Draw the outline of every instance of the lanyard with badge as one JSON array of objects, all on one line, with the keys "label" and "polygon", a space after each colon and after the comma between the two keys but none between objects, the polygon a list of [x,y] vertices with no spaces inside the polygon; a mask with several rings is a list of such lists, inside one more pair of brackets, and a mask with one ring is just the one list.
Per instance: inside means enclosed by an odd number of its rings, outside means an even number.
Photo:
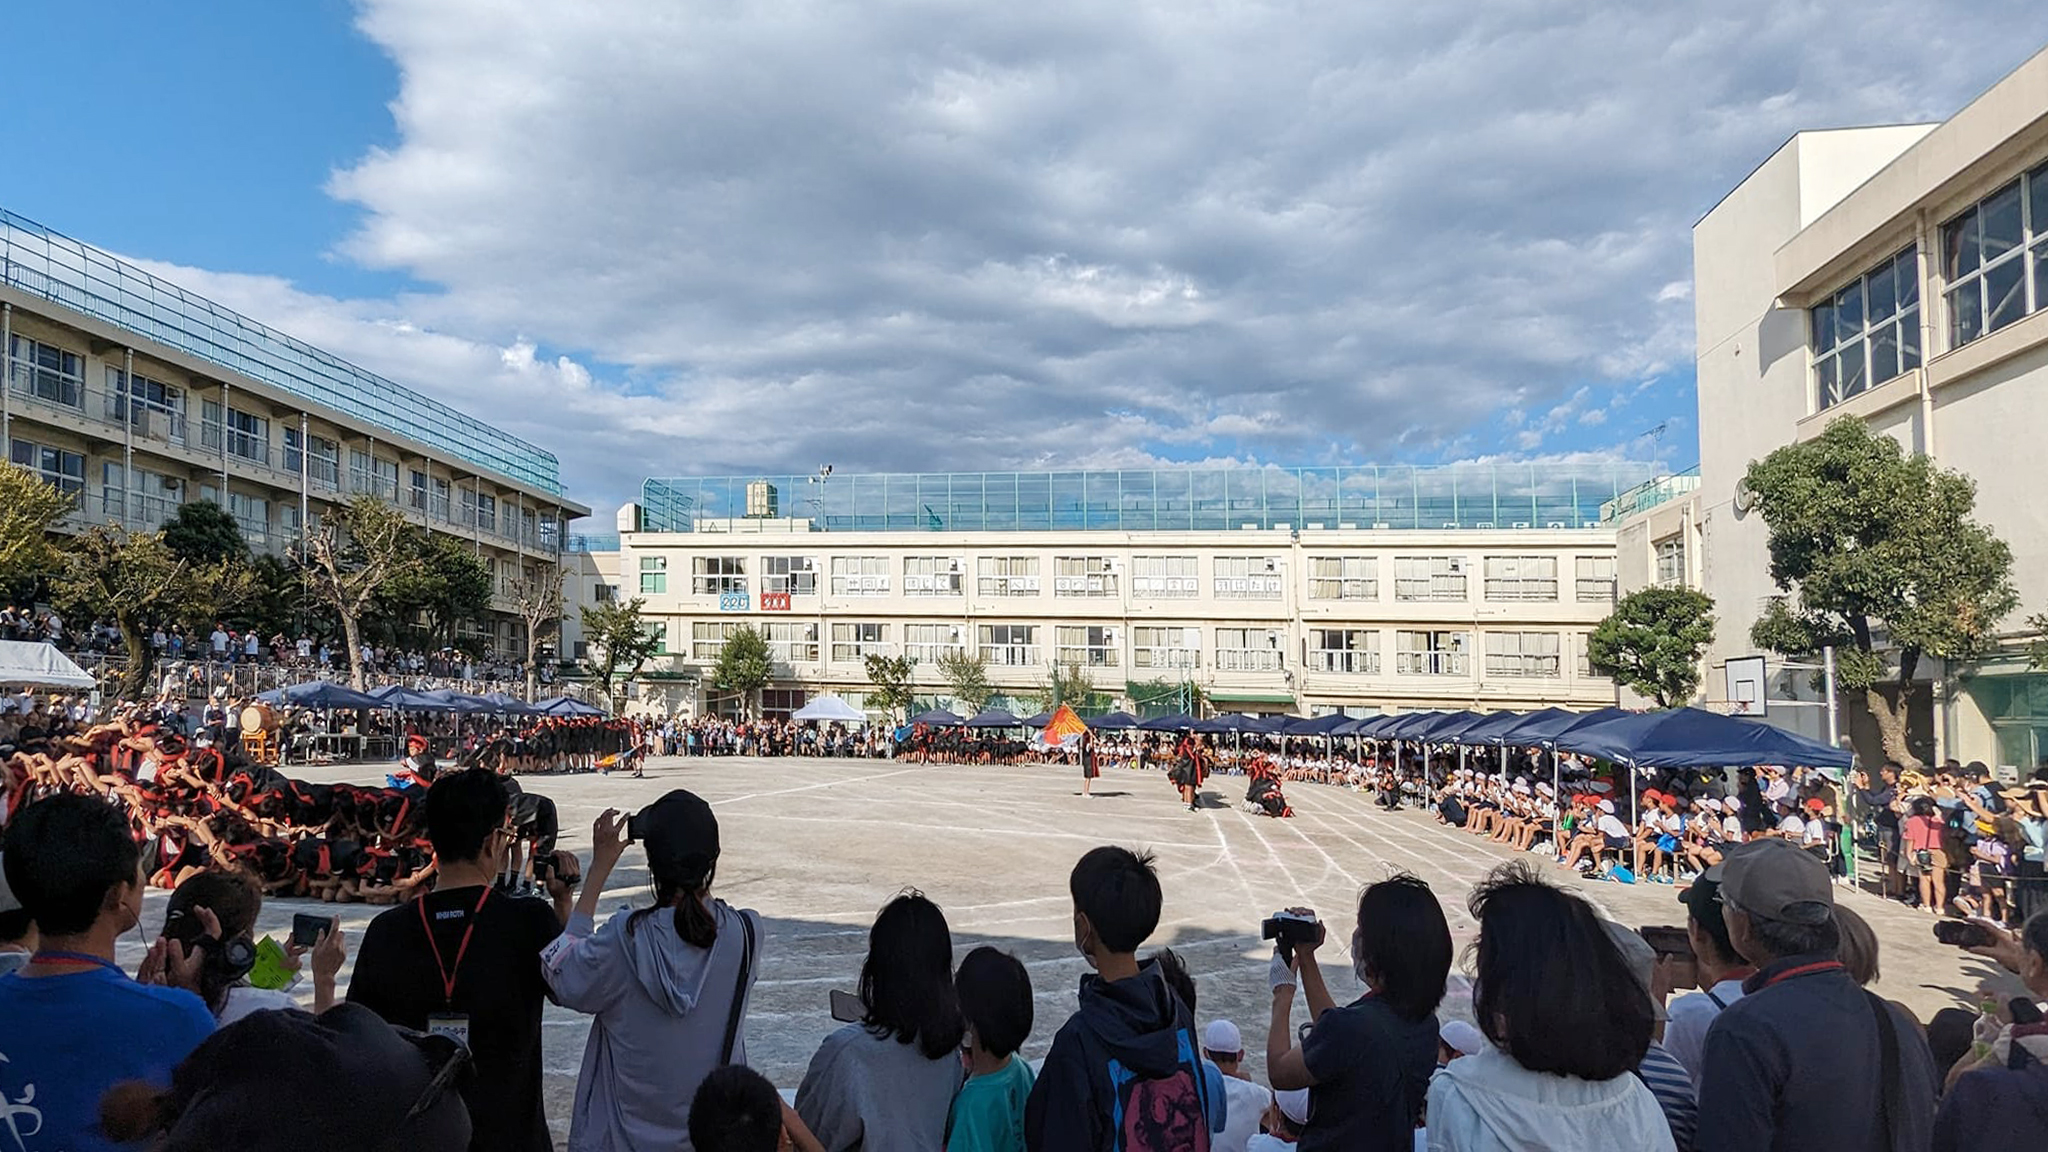
[{"label": "lanyard with badge", "polygon": [[467,1049],[470,1045],[470,1023],[468,1014],[453,1012],[453,997],[460,967],[473,937],[478,917],[492,890],[486,886],[470,916],[454,959],[453,968],[445,965],[427,913],[425,899],[416,901],[423,927],[444,991],[444,1005],[452,1011],[428,1014],[427,1034],[448,1037]]}]

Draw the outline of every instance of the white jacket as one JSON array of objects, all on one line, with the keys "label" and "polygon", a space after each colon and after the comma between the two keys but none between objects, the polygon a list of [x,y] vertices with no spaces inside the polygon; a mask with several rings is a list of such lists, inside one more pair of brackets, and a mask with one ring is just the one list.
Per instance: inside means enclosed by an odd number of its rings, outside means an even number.
[{"label": "white jacket", "polygon": [[1526,1070],[1504,1051],[1490,1046],[1478,1054],[1454,1060],[1433,1078],[1427,1096],[1427,1152],[1534,1152],[1569,1148],[1576,1152],[1676,1152],[1670,1129],[1653,1094],[1634,1074],[1625,1074],[1603,1082]]}]

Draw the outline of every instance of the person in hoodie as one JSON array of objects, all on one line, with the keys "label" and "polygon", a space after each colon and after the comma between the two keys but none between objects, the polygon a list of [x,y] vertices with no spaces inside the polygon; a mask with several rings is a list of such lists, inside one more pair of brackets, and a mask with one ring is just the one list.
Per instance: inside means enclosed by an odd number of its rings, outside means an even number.
[{"label": "person in hoodie", "polygon": [[423,817],[438,865],[434,890],[417,900],[385,910],[366,928],[348,988],[348,1001],[368,1008],[392,1025],[457,1039],[473,1052],[476,1073],[462,1090],[472,1118],[472,1148],[480,1152],[552,1152],[552,1143],[542,1103],[541,1015],[549,990],[542,976],[541,953],[562,931],[578,866],[574,856],[559,852],[548,889],[554,902],[503,895],[493,887],[513,838],[506,794],[495,773],[483,768],[441,775],[426,792]]},{"label": "person in hoodie", "polygon": [[1076,945],[1094,971],[1080,982],[1078,1010],[1057,1032],[1026,1105],[1025,1138],[1029,1152],[1209,1152],[1208,1093],[1191,1011],[1162,977],[1156,959],[1140,964],[1135,954],[1158,925],[1163,899],[1152,857],[1118,847],[1101,847],[1084,854],[1070,875]]},{"label": "person in hoodie", "polygon": [[[1932,1152],[2036,1152],[2048,1139],[2048,1022],[2006,1024],[1982,1060],[1965,1061],[1954,1073],[1934,1119]],[[1996,944],[1971,949],[2007,966],[2022,978],[2032,999],[2048,1002],[2048,910],[2034,913],[2017,933],[2003,934]]]},{"label": "person in hoodie", "polygon": [[1674,1152],[1670,1126],[1649,1088],[1632,1073],[1650,1046],[1655,1021],[1649,999],[1585,900],[1547,884],[1530,866],[1516,861],[1497,868],[1471,895],[1468,908],[1479,926],[1473,1011],[1489,1045],[1473,1056],[1453,1061],[1434,1077],[1427,1092],[1428,1152],[1505,1152],[1510,1149],[1569,1148],[1579,1152]]},{"label": "person in hoodie", "polygon": [[966,1029],[953,977],[950,932],[940,907],[913,889],[897,896],[882,909],[871,928],[869,949],[861,969],[857,990],[864,1016],[828,1035],[814,1055],[796,1093],[795,1110],[828,1152],[945,1152],[948,1113],[964,1077],[960,1048]]},{"label": "person in hoodie", "polygon": [[630,820],[613,809],[600,814],[595,824],[590,875],[563,934],[543,955],[545,977],[560,1005],[595,1016],[586,1044],[571,1117],[569,1152],[621,1152],[649,1148],[691,1150],[688,1116],[698,1087],[715,1068],[746,1061],[744,1017],[764,941],[760,916],[751,910],[736,910],[710,893],[721,849],[717,822],[707,802],[687,791],[675,789],[637,816],[654,888],[654,906],[619,912],[600,929],[593,923],[600,891],[625,850]]}]

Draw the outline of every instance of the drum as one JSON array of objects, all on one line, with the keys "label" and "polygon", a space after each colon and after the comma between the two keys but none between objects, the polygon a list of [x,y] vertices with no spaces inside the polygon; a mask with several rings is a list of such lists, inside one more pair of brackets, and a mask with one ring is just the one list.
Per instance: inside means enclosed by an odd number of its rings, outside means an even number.
[{"label": "drum", "polygon": [[240,714],[240,727],[243,732],[269,731],[279,727],[282,718],[277,711],[266,704],[255,702],[244,707]]}]

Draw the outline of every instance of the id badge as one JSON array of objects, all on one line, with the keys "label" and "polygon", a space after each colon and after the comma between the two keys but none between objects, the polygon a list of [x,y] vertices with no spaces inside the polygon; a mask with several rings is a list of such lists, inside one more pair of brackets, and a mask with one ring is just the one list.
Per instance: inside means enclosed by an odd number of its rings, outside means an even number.
[{"label": "id badge", "polygon": [[466,1049],[470,1048],[470,1028],[469,1017],[465,1014],[433,1014],[428,1017],[427,1031],[428,1035],[448,1037]]}]

